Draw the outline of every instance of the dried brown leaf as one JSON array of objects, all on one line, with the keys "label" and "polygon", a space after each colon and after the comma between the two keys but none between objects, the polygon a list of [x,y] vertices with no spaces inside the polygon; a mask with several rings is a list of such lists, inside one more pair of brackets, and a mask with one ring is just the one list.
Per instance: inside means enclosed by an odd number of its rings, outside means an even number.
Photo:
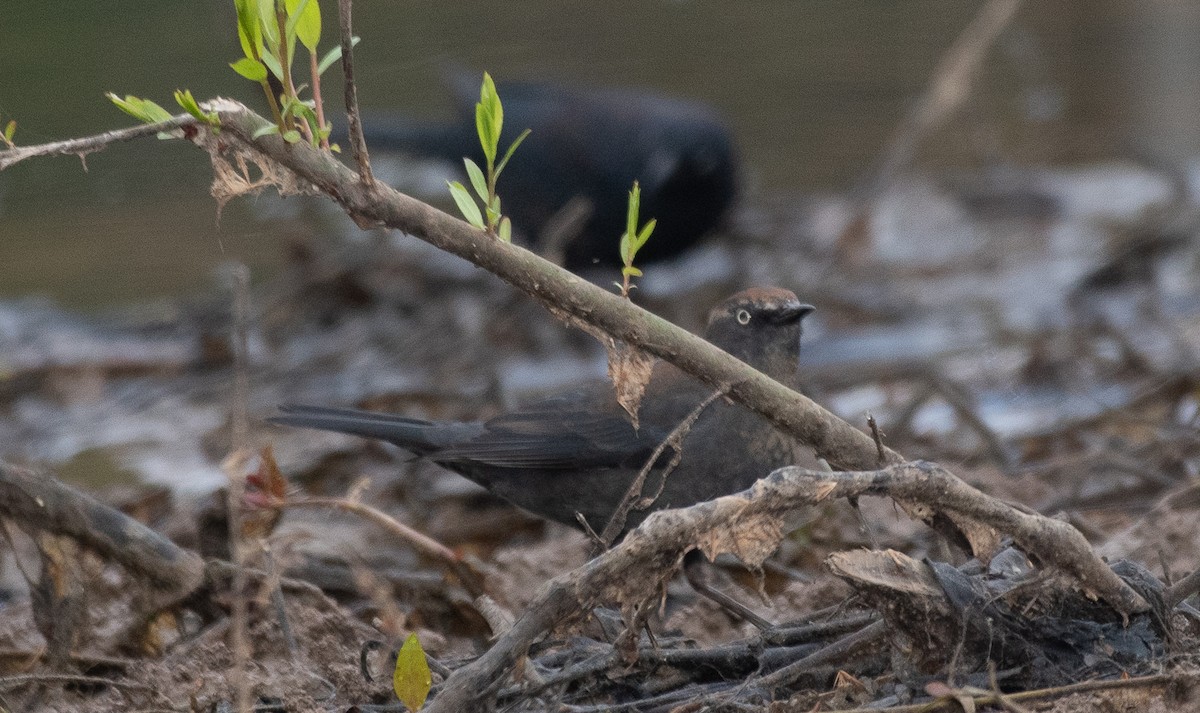
[{"label": "dried brown leaf", "polygon": [[639,425],[638,412],[643,394],[650,378],[655,360],[648,354],[623,342],[607,339],[605,343],[608,354],[608,373],[616,391],[617,400],[630,416],[632,424],[636,430]]}]

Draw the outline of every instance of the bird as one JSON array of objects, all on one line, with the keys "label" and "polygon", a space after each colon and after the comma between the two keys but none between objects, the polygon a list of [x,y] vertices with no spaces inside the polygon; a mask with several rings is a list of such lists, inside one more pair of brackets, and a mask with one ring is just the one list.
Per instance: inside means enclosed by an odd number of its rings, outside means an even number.
[{"label": "bird", "polygon": [[[525,128],[531,131],[512,157],[497,182],[503,213],[511,219],[515,232],[526,243],[544,251],[555,239],[552,226],[574,212],[567,205],[582,206],[576,223],[564,232],[565,244],[560,246],[562,264],[570,270],[620,267],[619,242],[626,226],[628,194],[635,180],[640,184],[642,220],[655,219],[658,223],[650,240],[638,253],[639,264],[668,259],[682,253],[720,225],[735,199],[737,184],[737,159],[730,131],[714,109],[700,101],[670,97],[645,89],[579,87],[529,81],[497,82],[497,92],[503,104],[504,118],[499,150],[501,154]],[[444,122],[420,122],[393,114],[363,113],[364,138],[371,149],[451,162],[461,169],[464,156],[483,167],[484,159],[476,129],[474,108],[480,86],[474,75],[459,71],[446,77],[454,100],[455,119]]]},{"label": "bird", "polygon": [[[481,422],[439,422],[356,409],[284,404],[272,423],[338,432],[387,441],[474,481],[501,498],[540,517],[579,528],[583,520],[596,533],[605,527],[641,469],[676,427],[715,391],[665,361],[655,363],[641,403],[639,425],[635,428],[607,380],[590,381]],[[647,495],[662,490],[648,508],[629,512],[621,534],[638,525],[651,511],[690,505],[743,490],[778,467],[794,463],[801,445],[748,408],[718,397],[706,406],[676,447],[667,447],[654,463],[642,492]],[[711,343],[784,384],[796,383],[803,319],[815,309],[783,288],[751,288],[731,296],[711,310],[703,336]],[[680,458],[672,471],[667,468],[676,454]]]}]

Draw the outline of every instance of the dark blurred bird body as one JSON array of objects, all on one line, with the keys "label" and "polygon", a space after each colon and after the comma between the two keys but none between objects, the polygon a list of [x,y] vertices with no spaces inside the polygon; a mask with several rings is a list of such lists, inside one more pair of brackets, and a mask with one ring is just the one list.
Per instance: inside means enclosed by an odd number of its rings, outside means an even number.
[{"label": "dark blurred bird body", "polygon": [[[383,439],[459,473],[514,504],[543,517],[577,527],[576,513],[582,514],[592,528],[600,532],[653,452],[686,417],[715,391],[664,362],[657,363],[641,403],[639,428],[635,429],[606,381],[592,383],[530,404],[517,411],[476,423],[433,422],[359,410],[287,405],[273,422]],[[744,489],[774,469],[795,462],[798,446],[757,414],[719,398],[707,406],[683,439],[679,464],[667,474],[661,493],[648,510],[630,512],[625,529],[635,526],[652,510],[685,506]],[[712,311],[705,334],[709,341],[785,384],[794,383],[800,347],[801,321],[812,309],[785,289],[751,289],[733,296]],[[659,458],[646,481],[643,495],[655,494],[675,450],[668,448]]]},{"label": "dark blurred bird body", "polygon": [[[535,247],[544,240],[547,225],[574,198],[582,198],[589,213],[575,236],[568,236],[563,255],[567,268],[578,269],[596,264],[619,265],[618,241],[625,228],[628,193],[635,179],[641,184],[641,220],[657,219],[659,227],[639,255],[639,264],[667,258],[686,250],[720,223],[735,196],[736,162],[730,134],[713,109],[703,104],[630,89],[585,89],[537,83],[509,82],[497,86],[505,110],[500,152],[527,127],[531,131],[502,174],[499,184],[503,212],[512,219],[516,231]],[[478,76],[456,75],[452,80],[457,119],[443,123],[421,123],[394,116],[364,115],[364,132],[369,147],[449,161],[460,167],[465,156],[484,166],[474,119],[479,83]]]}]

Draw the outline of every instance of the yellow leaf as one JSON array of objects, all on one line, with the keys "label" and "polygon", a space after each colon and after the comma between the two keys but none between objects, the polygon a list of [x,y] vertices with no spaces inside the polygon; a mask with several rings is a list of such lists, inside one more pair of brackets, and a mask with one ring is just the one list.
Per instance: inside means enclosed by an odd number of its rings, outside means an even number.
[{"label": "yellow leaf", "polygon": [[411,713],[415,713],[424,705],[432,684],[431,673],[422,648],[416,634],[410,634],[398,653],[393,678],[394,689],[399,699]]}]

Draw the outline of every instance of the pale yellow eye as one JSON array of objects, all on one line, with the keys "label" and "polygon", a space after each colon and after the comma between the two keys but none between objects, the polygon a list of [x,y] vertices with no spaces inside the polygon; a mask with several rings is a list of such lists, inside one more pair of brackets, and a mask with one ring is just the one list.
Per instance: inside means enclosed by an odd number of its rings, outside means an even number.
[{"label": "pale yellow eye", "polygon": [[736,314],[736,318],[739,324],[744,325],[748,324],[751,320],[751,314],[747,310],[743,309],[739,309]]}]

